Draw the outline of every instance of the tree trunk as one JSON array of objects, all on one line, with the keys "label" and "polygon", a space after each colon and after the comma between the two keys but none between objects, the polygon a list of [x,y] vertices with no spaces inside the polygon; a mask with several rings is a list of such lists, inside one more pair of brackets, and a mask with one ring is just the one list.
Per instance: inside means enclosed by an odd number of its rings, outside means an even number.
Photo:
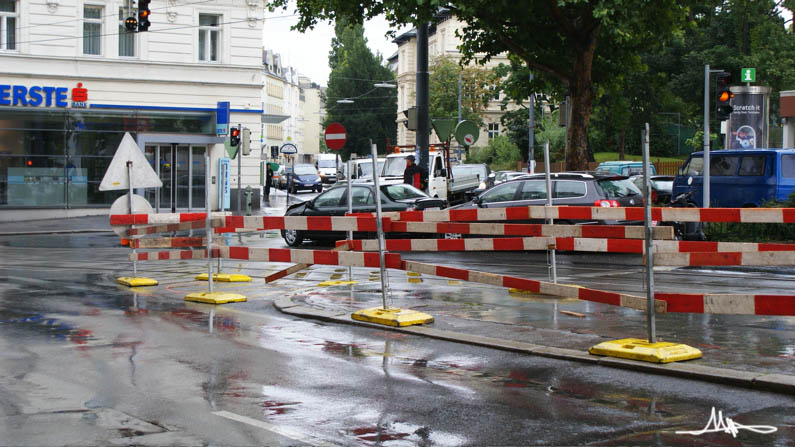
[{"label": "tree trunk", "polygon": [[567,135],[568,150],[566,160],[566,170],[588,170],[587,146],[588,140],[588,128],[594,101],[594,92],[591,74],[593,55],[593,50],[595,46],[595,37],[594,44],[590,46],[588,51],[584,51],[575,57],[574,76],[573,82],[570,86],[571,107],[570,120]]},{"label": "tree trunk", "polygon": [[618,159],[621,161],[625,160],[625,145],[626,129],[622,128],[619,135],[619,155]]}]

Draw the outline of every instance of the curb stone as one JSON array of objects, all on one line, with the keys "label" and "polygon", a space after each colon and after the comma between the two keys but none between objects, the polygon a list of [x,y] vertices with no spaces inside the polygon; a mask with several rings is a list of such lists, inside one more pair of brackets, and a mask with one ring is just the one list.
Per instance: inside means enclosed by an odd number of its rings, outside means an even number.
[{"label": "curb stone", "polygon": [[614,357],[595,356],[583,351],[545,346],[436,329],[428,326],[418,326],[396,327],[376,324],[355,320],[349,317],[349,313],[331,312],[294,303],[291,297],[280,297],[273,300],[273,304],[280,312],[299,317],[315,319],[429,337],[436,339],[525,354],[536,355],[544,357],[623,369],[633,371],[735,386],[763,391],[791,394],[795,394],[795,376],[780,374],[758,373],[686,363],[656,363],[640,362]]}]

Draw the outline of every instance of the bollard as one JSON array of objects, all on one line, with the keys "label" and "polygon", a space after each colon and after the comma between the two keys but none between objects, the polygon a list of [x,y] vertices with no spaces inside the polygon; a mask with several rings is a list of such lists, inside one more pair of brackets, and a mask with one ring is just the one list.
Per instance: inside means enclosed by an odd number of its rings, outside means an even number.
[{"label": "bollard", "polygon": [[245,188],[246,200],[246,215],[251,217],[252,213],[252,202],[251,204],[253,191],[250,185]]}]

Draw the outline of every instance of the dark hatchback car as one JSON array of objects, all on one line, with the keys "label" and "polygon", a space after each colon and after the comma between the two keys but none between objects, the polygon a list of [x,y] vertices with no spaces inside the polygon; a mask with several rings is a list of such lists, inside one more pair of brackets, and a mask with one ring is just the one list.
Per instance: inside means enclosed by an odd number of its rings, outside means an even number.
[{"label": "dark hatchback car", "polygon": [[[444,208],[447,204],[444,200],[430,197],[422,191],[406,184],[396,184],[392,185],[380,185],[382,212],[436,209]],[[287,209],[285,216],[344,216],[348,210],[348,202],[347,185],[338,185],[324,192],[313,199],[299,204],[293,205]],[[316,241],[323,240],[328,241],[346,239],[347,233],[342,231],[316,231],[282,230],[281,234],[288,246],[295,247],[301,245],[305,239]],[[353,213],[370,212],[376,212],[375,195],[375,186],[371,183],[360,183],[351,185],[352,207]],[[374,238],[375,234],[361,233],[354,233],[354,238]],[[390,237],[398,235],[387,233]]]},{"label": "dark hatchback car", "polygon": [[[672,189],[675,176],[663,175],[651,175],[650,177],[652,189],[651,194],[651,203],[654,205],[668,205],[671,201]],[[633,175],[630,178],[641,191],[643,187],[643,175]]]},{"label": "dark hatchback car", "polygon": [[[551,175],[553,196],[552,205],[622,207],[643,206],[642,192],[627,177],[611,175],[604,176],[576,173],[557,173]],[[539,205],[547,205],[547,190],[545,176],[541,174],[534,174],[507,181],[485,191],[467,203],[453,207],[449,209],[496,208]],[[588,222],[579,221],[570,223],[600,223],[596,221]],[[615,224],[616,222],[605,221],[605,223]],[[556,223],[568,223],[563,220]]]},{"label": "dark hatchback car", "polygon": [[279,188],[289,188],[290,192],[296,193],[300,190],[305,190],[321,192],[323,185],[317,169],[313,164],[297,164],[294,166],[295,176],[290,170],[290,166],[286,167],[285,171],[280,180]]}]

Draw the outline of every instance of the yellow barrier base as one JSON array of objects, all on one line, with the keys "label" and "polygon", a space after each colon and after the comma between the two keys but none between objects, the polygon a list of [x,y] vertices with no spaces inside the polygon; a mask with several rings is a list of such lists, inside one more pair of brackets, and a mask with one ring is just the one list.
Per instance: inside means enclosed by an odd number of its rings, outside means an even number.
[{"label": "yellow barrier base", "polygon": [[218,292],[201,292],[197,293],[193,293],[186,296],[183,300],[213,304],[222,304],[232,302],[241,302],[246,301],[246,297],[242,295],[234,293]]},{"label": "yellow barrier base", "polygon": [[625,339],[604,342],[594,346],[589,349],[589,354],[617,357],[656,363],[666,363],[701,358],[702,354],[700,350],[683,344],[664,342],[650,343],[646,340],[629,338]]},{"label": "yellow barrier base", "polygon": [[158,281],[154,279],[143,277],[117,277],[117,283],[131,287],[150,286],[158,285]]},{"label": "yellow barrier base", "polygon": [[359,282],[357,281],[345,281],[338,280],[334,281],[326,281],[318,283],[317,285],[321,287],[335,286],[342,285],[347,285],[356,284]]},{"label": "yellow barrier base", "polygon": [[397,327],[401,327],[413,325],[424,324],[433,322],[433,317],[427,314],[417,311],[406,309],[394,308],[386,309],[379,307],[377,308],[365,309],[357,311],[352,314],[352,319]]},{"label": "yellow barrier base", "polygon": [[[252,280],[249,276],[241,274],[227,274],[217,273],[213,275],[213,280],[219,282],[249,282]],[[208,280],[208,274],[206,273],[196,275],[195,280],[206,281]]]}]

